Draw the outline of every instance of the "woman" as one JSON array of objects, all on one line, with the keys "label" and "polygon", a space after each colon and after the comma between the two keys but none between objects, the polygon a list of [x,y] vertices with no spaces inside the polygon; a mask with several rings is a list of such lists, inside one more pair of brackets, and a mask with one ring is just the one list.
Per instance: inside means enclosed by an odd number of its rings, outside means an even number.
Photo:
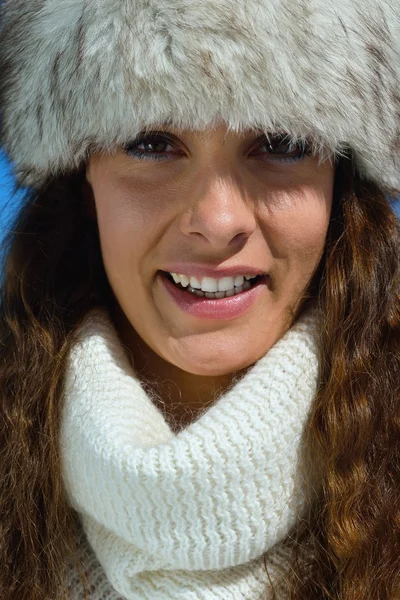
[{"label": "woman", "polygon": [[14,162],[18,184],[31,186],[8,240],[1,300],[1,524],[0,597],[20,600],[59,599],[288,599],[393,600],[400,595],[399,545],[400,424],[399,413],[399,230],[386,194],[399,188],[400,59],[398,1],[342,0],[332,3],[240,0],[152,2],[6,0],[2,13],[1,76],[2,143]]}]

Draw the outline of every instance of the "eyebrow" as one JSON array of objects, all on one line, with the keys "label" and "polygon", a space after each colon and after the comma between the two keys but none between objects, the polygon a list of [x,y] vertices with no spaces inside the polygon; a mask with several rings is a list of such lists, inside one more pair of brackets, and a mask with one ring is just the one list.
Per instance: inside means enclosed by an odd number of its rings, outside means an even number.
[{"label": "eyebrow", "polygon": [[[178,136],[178,132],[182,131],[188,134],[196,134],[205,141],[212,138],[213,132],[213,128],[207,128],[203,130],[189,129],[184,128],[180,129],[170,121],[167,120],[162,122],[148,125],[143,128],[143,130],[156,132],[158,131],[162,132],[162,130],[169,129],[174,130]],[[260,128],[249,128],[248,132],[258,133],[259,137],[262,137],[266,133]],[[231,132],[228,130],[225,135],[226,136]],[[243,136],[245,136],[246,132],[242,131]]]},{"label": "eyebrow", "polygon": [[185,128],[181,129],[172,123],[168,121],[158,123],[150,124],[143,127],[144,130],[155,131],[166,129],[171,129],[177,131],[182,131],[186,133],[198,134],[203,137],[211,137],[213,130],[208,131],[208,129],[202,130],[191,129]]}]

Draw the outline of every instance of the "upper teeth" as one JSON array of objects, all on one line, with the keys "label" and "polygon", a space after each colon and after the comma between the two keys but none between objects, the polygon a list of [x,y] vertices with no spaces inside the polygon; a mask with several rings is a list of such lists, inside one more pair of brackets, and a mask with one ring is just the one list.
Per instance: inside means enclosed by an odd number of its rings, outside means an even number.
[{"label": "upper teeth", "polygon": [[183,274],[170,273],[175,283],[179,283],[184,287],[191,286],[192,288],[201,290],[204,292],[209,292],[228,291],[236,287],[242,286],[245,280],[255,279],[256,275],[241,275],[234,277],[223,277],[219,279],[215,279],[210,277],[205,277],[200,280],[195,277],[183,275]]}]

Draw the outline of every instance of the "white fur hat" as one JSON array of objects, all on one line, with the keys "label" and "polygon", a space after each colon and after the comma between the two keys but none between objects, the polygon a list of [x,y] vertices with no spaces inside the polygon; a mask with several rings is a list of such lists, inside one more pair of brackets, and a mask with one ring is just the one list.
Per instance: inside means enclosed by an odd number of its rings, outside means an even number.
[{"label": "white fur hat", "polygon": [[79,167],[93,151],[110,151],[134,138],[142,129],[167,122],[178,127],[201,129],[222,120],[236,131],[256,127],[266,131],[285,130],[293,139],[312,138],[316,148],[339,154],[346,146],[353,149],[360,174],[381,184],[400,188],[400,0],[5,0],[2,11],[2,29],[0,33],[0,108],[2,112],[1,142],[15,164],[17,178],[21,183],[38,187],[50,176]]}]

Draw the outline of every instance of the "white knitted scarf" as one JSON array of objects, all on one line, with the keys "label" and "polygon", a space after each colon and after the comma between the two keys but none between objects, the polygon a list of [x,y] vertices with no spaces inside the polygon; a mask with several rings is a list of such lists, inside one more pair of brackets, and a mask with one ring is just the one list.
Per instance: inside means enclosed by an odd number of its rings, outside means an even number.
[{"label": "white knitted scarf", "polygon": [[[78,511],[88,543],[88,569],[92,584],[91,600],[124,598],[128,600],[258,599],[266,596],[268,581],[262,555],[283,540],[305,507],[301,468],[303,460],[301,438],[316,389],[318,374],[315,315],[304,314],[278,343],[200,417],[178,433],[173,433],[165,418],[136,377],[114,328],[105,313],[94,311],[85,319],[78,342],[71,352],[61,430],[63,479],[70,504]],[[83,598],[75,585],[71,600]],[[277,552],[276,564],[283,559]]]}]

